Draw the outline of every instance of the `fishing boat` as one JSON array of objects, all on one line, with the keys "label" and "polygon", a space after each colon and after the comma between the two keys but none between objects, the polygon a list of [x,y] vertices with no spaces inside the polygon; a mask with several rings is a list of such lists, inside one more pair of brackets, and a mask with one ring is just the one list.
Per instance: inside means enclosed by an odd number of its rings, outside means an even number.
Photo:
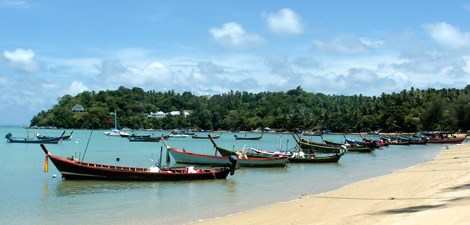
[{"label": "fishing boat", "polygon": [[456,135],[451,133],[443,132],[434,132],[430,133],[425,133],[423,134],[429,137],[428,143],[437,144],[459,144],[463,142],[466,138],[467,135],[466,134]]},{"label": "fishing boat", "polygon": [[[227,156],[218,156],[217,148],[214,155],[199,154],[187,151],[184,149],[180,149],[172,147],[163,142],[167,150],[173,158],[177,163],[188,164],[202,165],[217,166],[226,165],[228,162],[230,157],[232,157],[235,155]],[[288,159],[287,157],[274,157],[270,158],[260,157],[249,157],[245,155],[236,155],[238,165],[241,167],[283,167],[287,165]]]},{"label": "fishing boat", "polygon": [[185,134],[169,134],[168,137],[173,138],[186,138],[190,136],[186,134]]},{"label": "fishing boat", "polygon": [[371,152],[375,149],[370,147],[361,145],[357,143],[342,143],[344,144],[329,141],[325,140],[324,141],[324,142],[330,145],[342,146],[342,145],[346,146],[348,152],[359,152],[366,153]]},{"label": "fishing boat", "polygon": [[130,135],[128,138],[129,142],[159,142],[163,139],[167,139],[170,137],[167,135],[158,136],[144,135]]},{"label": "fishing boat", "polygon": [[[172,181],[195,180],[218,179],[225,179],[229,174],[233,175],[235,171],[237,161],[235,157],[228,158],[225,164],[221,164],[219,168],[200,169],[191,167],[160,168],[155,166],[147,168],[137,167],[131,167],[111,165],[101,164],[81,161],[77,159],[57,156],[48,151],[45,146],[41,144],[41,147],[46,156],[45,164],[50,159],[62,175],[63,178],[69,180],[109,180],[132,181]],[[47,163],[44,167],[47,172]]]},{"label": "fishing boat", "polygon": [[350,150],[348,149],[347,149],[346,145],[336,145],[326,144],[309,141],[301,137],[297,134],[293,134],[293,137],[296,142],[302,151],[303,151],[307,153],[317,152],[324,153],[338,153],[342,151],[342,149],[345,150]]},{"label": "fishing boat", "polygon": [[289,158],[289,162],[292,163],[334,163],[338,162],[343,155],[344,155],[345,151],[339,152],[341,153],[325,154],[320,154],[316,153],[310,154],[306,154],[302,151],[297,151],[292,154]]},{"label": "fishing boat", "polygon": [[361,135],[361,139],[363,140],[356,140],[350,139],[346,137],[344,137],[345,139],[345,143],[350,144],[348,145],[354,146],[367,147],[372,149],[379,148],[380,146],[379,144],[374,141],[366,140],[368,139],[363,139]]},{"label": "fishing boat", "polygon": [[118,121],[117,119],[118,115],[116,109],[113,114],[114,116],[114,128],[110,131],[105,131],[104,134],[108,136],[121,137],[128,137],[130,134],[128,132],[121,130],[118,129]]},{"label": "fishing boat", "polygon": [[20,137],[13,137],[11,133],[9,133],[4,137],[6,138],[8,143],[16,143],[35,144],[58,144],[61,139],[60,138],[42,139],[22,138],[24,137],[18,138]]},{"label": "fishing boat", "polygon": [[226,148],[221,147],[216,143],[211,135],[208,135],[209,139],[213,145],[216,150],[223,156],[240,155],[246,155],[247,157],[264,158],[285,157],[289,157],[287,156],[291,155],[286,152],[274,151],[263,150],[251,147],[241,149],[237,150],[230,150]]},{"label": "fishing boat", "polygon": [[420,145],[427,144],[428,140],[427,138],[415,136],[399,136],[398,138],[404,141],[405,142],[407,142],[412,145]]},{"label": "fishing boat", "polygon": [[236,133],[234,136],[235,140],[258,140],[262,139],[263,135],[263,131],[260,136],[250,137],[246,136],[246,134],[245,132],[245,136],[238,136]]},{"label": "fishing boat", "polygon": [[192,135],[192,139],[210,139],[209,135],[210,136],[211,136],[212,139],[219,139],[220,137],[220,135],[215,135],[213,136],[209,134],[206,136],[201,136],[194,134],[196,135]]},{"label": "fishing boat", "polygon": [[65,135],[66,131],[63,131],[61,135],[56,137],[43,135],[38,134],[36,135],[37,139],[43,140],[48,139],[53,139],[57,138],[63,140],[70,140],[73,134],[73,131],[71,131],[69,135]]}]

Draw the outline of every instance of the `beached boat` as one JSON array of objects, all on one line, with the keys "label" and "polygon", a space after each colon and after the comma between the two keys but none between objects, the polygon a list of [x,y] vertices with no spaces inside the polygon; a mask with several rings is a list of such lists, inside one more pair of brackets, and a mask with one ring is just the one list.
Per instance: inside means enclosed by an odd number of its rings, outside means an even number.
[{"label": "beached boat", "polygon": [[339,153],[333,154],[320,154],[316,153],[312,154],[306,154],[301,151],[297,151],[299,152],[294,152],[289,158],[289,162],[292,163],[334,163],[338,162],[343,155],[344,155],[345,151]]},{"label": "beached boat", "polygon": [[431,132],[424,132],[416,134],[416,135],[423,136],[428,140],[428,143],[437,144],[457,144],[461,143],[466,140],[467,135],[465,134],[457,134],[448,132],[438,131],[435,131]]},{"label": "beached boat", "polygon": [[86,162],[71,158],[64,158],[53,154],[48,151],[44,145],[40,145],[46,156],[46,164],[49,158],[62,175],[63,179],[78,180],[110,180],[133,181],[170,181],[193,180],[216,179],[225,179],[229,173],[233,175],[236,167],[236,158],[234,157],[227,159],[227,163],[218,168],[200,169],[192,167],[162,168],[154,167],[146,168],[109,165]]},{"label": "beached boat", "polygon": [[6,138],[8,143],[16,143],[35,144],[58,144],[61,140],[60,138],[42,139],[22,138],[24,137],[18,138],[20,137],[13,137],[11,133],[9,133],[4,137]]},{"label": "beached boat", "polygon": [[73,134],[73,131],[71,131],[69,135],[65,135],[66,131],[63,131],[61,135],[59,136],[49,136],[37,134],[36,137],[36,138],[41,140],[50,139],[55,139],[66,140],[70,140]]},{"label": "beached boat", "polygon": [[234,136],[235,140],[258,140],[262,139],[263,135],[263,134],[262,132],[260,136],[250,137],[246,136],[246,133],[245,136],[240,136],[236,134]]}]

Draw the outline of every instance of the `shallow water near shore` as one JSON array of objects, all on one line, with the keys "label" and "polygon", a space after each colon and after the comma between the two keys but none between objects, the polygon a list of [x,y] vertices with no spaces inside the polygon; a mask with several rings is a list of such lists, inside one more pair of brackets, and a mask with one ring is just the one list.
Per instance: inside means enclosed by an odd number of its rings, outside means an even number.
[{"label": "shallow water near shore", "polygon": [[[51,162],[47,174],[42,171],[44,156],[38,145],[18,144],[10,144],[1,140],[0,175],[0,224],[129,224],[181,224],[205,218],[223,215],[275,202],[293,199],[303,194],[328,191],[356,181],[385,174],[432,159],[444,145],[429,145],[391,146],[369,153],[348,153],[336,164],[291,164],[284,168],[258,168],[237,170],[235,175],[225,180],[218,180],[187,182],[116,182],[94,181],[67,181],[60,179],[60,175]],[[125,138],[104,136],[102,131],[94,131],[84,160],[94,162],[116,164],[115,158],[120,157],[119,165],[126,165],[148,167],[158,161],[161,147],[161,143],[131,143]],[[221,133],[221,138],[216,141],[222,146],[229,148],[240,148],[246,146],[277,150],[294,148],[294,141],[289,135],[267,134],[259,141],[235,141],[232,133]],[[81,130],[73,133],[72,141],[47,146],[54,154],[67,156],[82,155],[91,131]],[[182,139],[172,139],[167,142],[171,145],[199,153],[214,154],[214,149],[208,140],[195,140],[189,137]],[[21,128],[0,128],[0,136],[10,132],[15,136],[35,135],[36,130],[26,130]],[[61,130],[37,130],[40,134],[59,135]],[[341,141],[343,136],[329,135],[327,139]]]}]

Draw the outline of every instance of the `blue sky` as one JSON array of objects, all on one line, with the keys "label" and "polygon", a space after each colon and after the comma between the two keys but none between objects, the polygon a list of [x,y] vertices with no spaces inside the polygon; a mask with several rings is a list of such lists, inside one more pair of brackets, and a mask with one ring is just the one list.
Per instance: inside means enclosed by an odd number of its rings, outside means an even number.
[{"label": "blue sky", "polygon": [[221,1],[70,1],[0,0],[0,114],[0,124],[27,124],[34,114],[55,104],[58,97],[67,94],[73,95],[85,90],[97,90],[114,89],[121,85],[142,87],[146,89],[192,91],[198,94],[213,94],[233,90],[261,91],[270,90],[286,90],[301,85],[306,90],[331,94],[353,94],[376,95],[412,87],[422,88],[463,87],[470,82],[470,1],[412,1],[238,1],[231,3]]}]

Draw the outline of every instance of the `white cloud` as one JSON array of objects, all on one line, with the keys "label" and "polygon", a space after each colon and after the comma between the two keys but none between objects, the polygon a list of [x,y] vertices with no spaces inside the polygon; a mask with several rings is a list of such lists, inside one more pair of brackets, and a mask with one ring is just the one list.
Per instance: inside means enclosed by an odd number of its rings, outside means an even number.
[{"label": "white cloud", "polygon": [[439,44],[443,46],[456,49],[459,48],[470,47],[470,33],[461,31],[459,28],[445,22],[436,23],[425,25],[426,30],[431,37],[433,39]]},{"label": "white cloud", "polygon": [[313,43],[314,48],[325,52],[340,53],[350,54],[359,53],[365,52],[369,50],[381,48],[384,44],[384,41],[380,40],[375,40],[368,38],[360,37],[362,38],[341,37],[337,37],[332,40],[328,41],[315,40]]},{"label": "white cloud", "polygon": [[210,29],[209,31],[212,36],[216,41],[224,46],[229,47],[240,47],[253,46],[263,42],[263,38],[255,33],[250,33],[246,31],[241,25],[235,22],[224,23],[221,27],[215,27]]},{"label": "white cloud", "polygon": [[39,69],[39,65],[38,64],[35,60],[35,54],[33,50],[29,49],[26,49],[18,48],[13,51],[9,51],[7,50],[3,51],[3,57],[11,67],[26,72],[34,72],[38,70]]},{"label": "white cloud", "polygon": [[272,32],[282,34],[303,34],[303,27],[302,23],[301,18],[296,12],[291,9],[287,8],[283,8],[276,12],[268,13],[265,16],[266,21],[269,28]]},{"label": "white cloud", "polygon": [[75,95],[87,90],[89,90],[89,88],[80,81],[73,81],[65,91],[66,94]]}]

